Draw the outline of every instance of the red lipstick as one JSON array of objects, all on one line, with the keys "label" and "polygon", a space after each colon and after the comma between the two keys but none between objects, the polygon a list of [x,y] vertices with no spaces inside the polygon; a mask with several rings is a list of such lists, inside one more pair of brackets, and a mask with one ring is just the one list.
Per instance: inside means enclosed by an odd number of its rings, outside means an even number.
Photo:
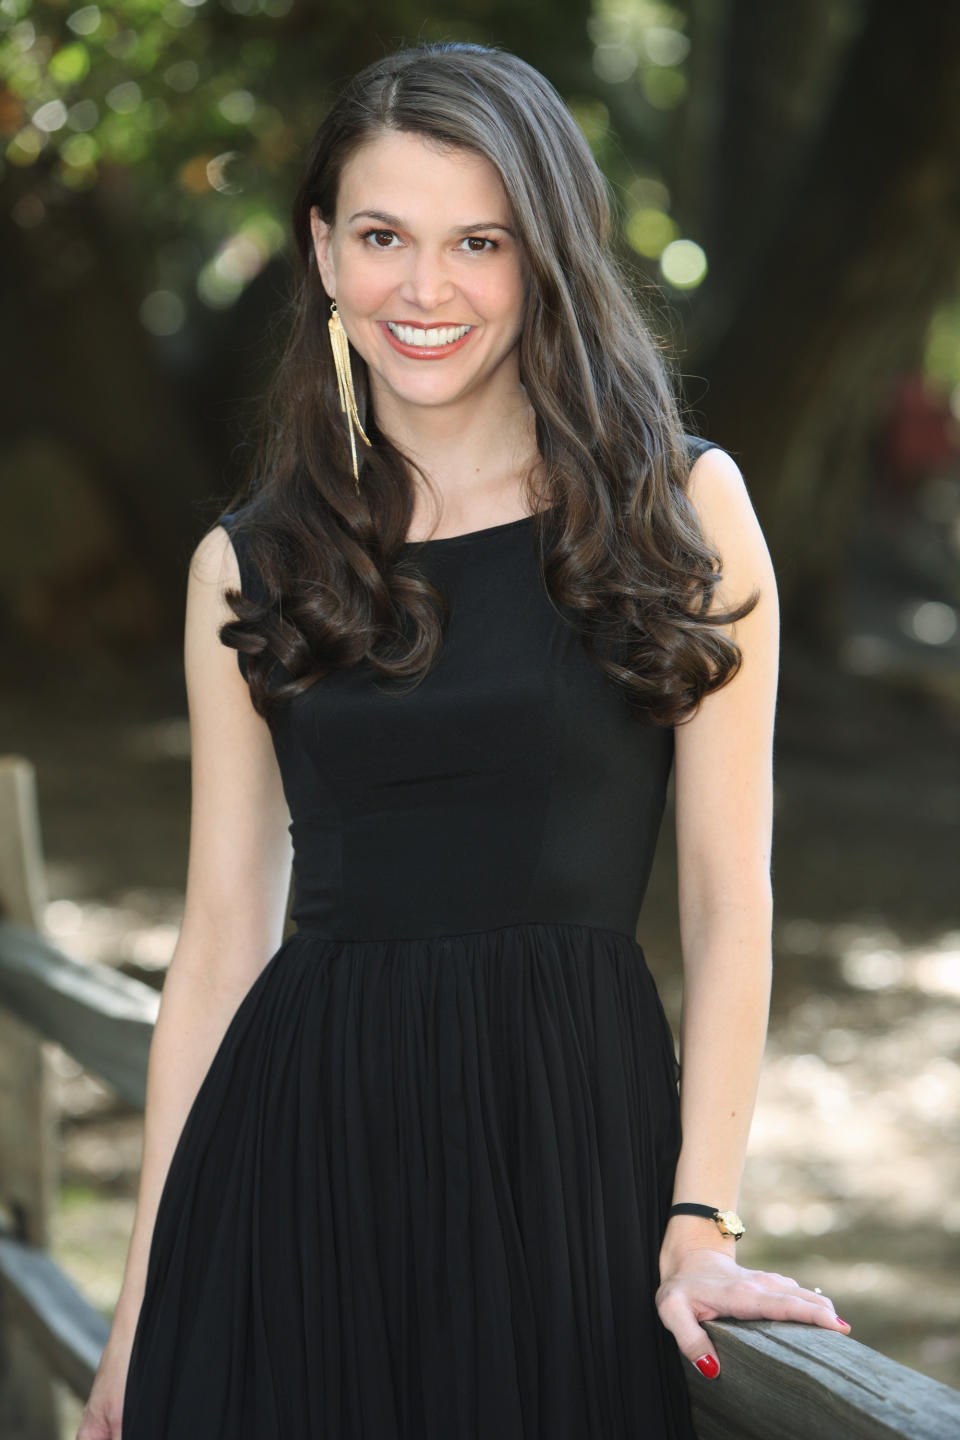
[{"label": "red lipstick", "polygon": [[[474,332],[473,326],[459,339],[442,346],[429,347],[408,345],[401,341],[394,335],[385,321],[377,322],[389,343],[398,353],[409,358],[422,359],[442,359],[456,352],[467,343]],[[420,328],[448,328],[446,327],[416,327]]]}]

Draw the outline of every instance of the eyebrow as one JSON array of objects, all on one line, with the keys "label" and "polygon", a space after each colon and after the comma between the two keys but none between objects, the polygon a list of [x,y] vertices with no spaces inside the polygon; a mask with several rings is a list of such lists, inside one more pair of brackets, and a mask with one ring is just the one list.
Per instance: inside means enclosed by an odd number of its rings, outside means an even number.
[{"label": "eyebrow", "polygon": [[[466,225],[453,227],[451,234],[464,235],[471,234],[479,230],[494,229],[502,230],[513,236],[515,232],[508,226],[500,222],[479,221]],[[352,223],[359,218],[367,217],[401,229],[407,228],[401,218],[386,213],[369,210],[362,210],[350,216],[348,223]]]}]

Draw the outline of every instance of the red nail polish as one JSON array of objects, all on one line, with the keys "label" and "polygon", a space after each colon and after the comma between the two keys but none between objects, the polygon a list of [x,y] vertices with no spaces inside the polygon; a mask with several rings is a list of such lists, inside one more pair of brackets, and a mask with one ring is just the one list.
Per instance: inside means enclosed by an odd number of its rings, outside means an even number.
[{"label": "red nail polish", "polygon": [[840,1317],[835,1315],[836,1322],[846,1327],[851,1328],[848,1321],[847,1322]]},{"label": "red nail polish", "polygon": [[697,1359],[695,1363],[697,1367],[706,1378],[715,1378],[719,1372],[719,1365],[712,1355],[707,1354]]}]

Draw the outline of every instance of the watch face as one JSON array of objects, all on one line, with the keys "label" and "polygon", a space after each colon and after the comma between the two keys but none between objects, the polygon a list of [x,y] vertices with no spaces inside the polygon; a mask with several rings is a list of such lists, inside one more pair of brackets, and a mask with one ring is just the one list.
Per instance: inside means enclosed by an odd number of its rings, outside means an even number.
[{"label": "watch face", "polygon": [[736,1212],[728,1210],[716,1212],[722,1232],[738,1238],[744,1233],[745,1227]]}]

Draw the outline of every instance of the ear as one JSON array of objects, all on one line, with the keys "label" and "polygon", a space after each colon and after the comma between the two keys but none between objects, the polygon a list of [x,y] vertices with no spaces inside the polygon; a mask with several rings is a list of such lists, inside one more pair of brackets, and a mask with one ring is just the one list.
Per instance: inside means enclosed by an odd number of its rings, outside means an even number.
[{"label": "ear", "polygon": [[321,217],[317,206],[312,206],[310,212],[310,221],[315,255],[319,271],[324,288],[331,299],[336,296],[335,268],[332,262],[331,245],[331,228]]}]

